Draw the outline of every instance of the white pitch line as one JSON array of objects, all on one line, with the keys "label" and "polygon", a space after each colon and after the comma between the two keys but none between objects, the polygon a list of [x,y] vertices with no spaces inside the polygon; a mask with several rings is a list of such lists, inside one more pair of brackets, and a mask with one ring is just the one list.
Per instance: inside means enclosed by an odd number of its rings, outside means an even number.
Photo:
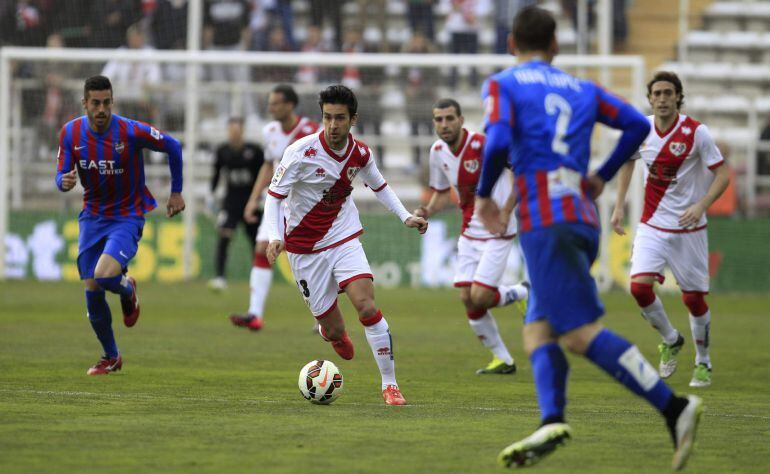
[{"label": "white pitch line", "polygon": [[[0,393],[11,393],[54,396],[78,398],[90,398],[126,400],[163,400],[170,401],[177,400],[194,402],[211,403],[282,404],[304,404],[304,400],[239,399],[196,397],[178,397],[141,393],[100,393],[80,391],[50,391],[26,389],[0,389]],[[500,412],[539,413],[539,409],[531,408],[466,406],[454,406],[425,403],[407,405],[401,408],[413,409],[424,408],[447,408],[479,411]],[[739,413],[716,412],[707,408],[706,416],[711,417],[755,419],[764,420],[770,420],[770,415],[758,415]],[[580,409],[572,407],[570,415],[606,414],[607,410]],[[614,410],[615,413],[644,416],[649,415],[648,411],[632,410]],[[378,403],[345,402],[344,406],[383,406]]]}]

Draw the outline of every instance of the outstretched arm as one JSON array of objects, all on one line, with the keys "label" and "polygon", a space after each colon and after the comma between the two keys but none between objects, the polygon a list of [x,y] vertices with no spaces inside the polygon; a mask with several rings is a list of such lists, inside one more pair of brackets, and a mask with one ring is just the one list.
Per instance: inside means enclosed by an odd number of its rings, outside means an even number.
[{"label": "outstretched arm", "polygon": [[426,220],[420,217],[416,217],[407,211],[403,204],[393,191],[379,171],[374,160],[371,155],[366,165],[361,169],[360,173],[365,184],[373,190],[378,200],[388,209],[396,215],[408,227],[415,228],[422,234],[426,232],[428,224]]},{"label": "outstretched arm", "polygon": [[448,187],[447,189],[438,190],[434,190],[428,203],[417,208],[413,213],[415,216],[427,219],[434,214],[444,209],[449,202],[451,202],[451,194]]},{"label": "outstretched arm", "polygon": [[625,235],[626,233],[623,224],[625,213],[624,209],[627,192],[633,175],[635,163],[634,159],[625,163],[621,168],[619,172],[618,186],[615,206],[611,218],[611,224],[615,232],[619,235]]},{"label": "outstretched arm", "polygon": [[265,161],[260,168],[250,195],[244,210],[244,218],[246,222],[253,223],[257,222],[256,210],[257,210],[260,197],[269,184],[274,171],[273,161]]}]

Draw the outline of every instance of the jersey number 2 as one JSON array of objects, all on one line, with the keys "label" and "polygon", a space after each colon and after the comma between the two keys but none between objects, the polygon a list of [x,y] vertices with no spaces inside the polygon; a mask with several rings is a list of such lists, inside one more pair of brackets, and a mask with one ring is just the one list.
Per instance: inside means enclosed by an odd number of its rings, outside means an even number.
[{"label": "jersey number 2", "polygon": [[563,140],[567,132],[572,113],[572,109],[568,101],[559,95],[554,93],[548,93],[545,98],[545,106],[546,112],[550,115],[557,115],[554,137],[552,143],[552,151],[558,154],[565,155],[569,155],[569,145]]}]

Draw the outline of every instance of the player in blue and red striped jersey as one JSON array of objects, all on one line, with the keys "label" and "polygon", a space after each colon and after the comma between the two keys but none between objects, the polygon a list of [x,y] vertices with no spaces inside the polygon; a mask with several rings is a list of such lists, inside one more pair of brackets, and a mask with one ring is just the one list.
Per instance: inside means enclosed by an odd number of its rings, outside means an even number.
[{"label": "player in blue and red striped jersey", "polygon": [[[489,194],[507,162],[514,172],[518,202],[519,235],[531,281],[530,299],[525,319],[524,344],[531,361],[541,414],[541,427],[530,436],[505,448],[497,459],[506,467],[531,465],[569,440],[571,431],[565,420],[566,390],[568,364],[560,342],[573,352],[583,356],[653,405],[665,418],[675,446],[673,466],[678,469],[684,466],[691,449],[703,402],[696,396],[679,397],[674,394],[636,347],[601,325],[598,320],[604,311],[590,268],[598,253],[599,225],[594,201],[602,191],[605,184],[634,153],[648,134],[650,126],[646,118],[631,106],[591,82],[573,77],[550,64],[558,50],[555,33],[556,23],[551,14],[537,7],[521,9],[514,22],[509,47],[518,56],[519,64],[492,76],[485,85],[483,93],[486,104],[486,141],[481,177],[477,191],[477,210],[491,232],[500,232],[499,210]],[[596,173],[588,174],[591,132],[597,122],[623,131],[618,144]]]},{"label": "player in blue and red striped jersey", "polygon": [[125,325],[130,328],[137,322],[140,312],[135,279],[126,275],[128,263],[136,254],[144,223],[144,215],[156,207],[157,203],[145,184],[142,149],[148,149],[168,153],[171,174],[171,193],[166,206],[168,217],[172,217],[186,208],[182,195],[182,154],[180,142],[146,124],[112,114],[113,96],[110,80],[103,76],[92,76],[85,81],[83,104],[86,114],[69,122],[61,129],[56,180],[57,187],[64,192],[71,190],[79,179],[84,189],[84,205],[79,217],[79,247],[77,264],[80,276],[84,283],[88,318],[104,351],[103,358],[87,371],[87,375],[105,375],[121,369],[122,360],[113,335],[111,311],[105,297],[105,290],[119,294]]}]

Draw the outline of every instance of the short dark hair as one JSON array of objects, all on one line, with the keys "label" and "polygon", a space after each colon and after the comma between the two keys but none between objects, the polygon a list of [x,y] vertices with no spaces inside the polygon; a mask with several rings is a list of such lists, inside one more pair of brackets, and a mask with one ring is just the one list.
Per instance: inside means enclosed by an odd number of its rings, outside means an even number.
[{"label": "short dark hair", "polygon": [[455,100],[451,98],[442,98],[435,102],[432,108],[435,109],[442,109],[450,107],[454,108],[458,116],[462,116],[462,112],[460,104]]},{"label": "short dark hair", "polygon": [[675,91],[680,97],[677,103],[677,109],[680,109],[684,101],[684,95],[682,82],[676,73],[669,71],[658,71],[648,83],[647,88],[648,98],[651,94],[652,86],[657,82],[669,82],[673,84],[675,88]]},{"label": "short dark hair", "polygon": [[529,6],[520,10],[513,21],[512,30],[513,37],[516,43],[516,47],[520,52],[539,51],[547,51],[549,48],[555,36],[556,28],[556,22],[552,14],[548,11],[542,8],[535,6]]},{"label": "short dark hair", "polygon": [[354,92],[349,88],[341,84],[337,84],[328,87],[319,93],[319,105],[323,112],[323,104],[339,104],[346,105],[351,117],[357,113],[357,107],[358,103]]},{"label": "short dark hair", "polygon": [[299,102],[299,98],[296,92],[292,86],[287,84],[279,84],[273,88],[272,93],[279,93],[283,95],[285,100],[291,103],[296,106]]},{"label": "short dark hair", "polygon": [[231,116],[228,120],[228,125],[231,124],[236,123],[242,126],[243,126],[245,122],[243,117],[239,116]]},{"label": "short dark hair", "polygon": [[109,90],[112,94],[112,86],[110,81],[107,77],[100,75],[95,75],[97,76],[92,76],[86,79],[84,86],[84,98],[87,98],[89,91],[98,91]]}]

